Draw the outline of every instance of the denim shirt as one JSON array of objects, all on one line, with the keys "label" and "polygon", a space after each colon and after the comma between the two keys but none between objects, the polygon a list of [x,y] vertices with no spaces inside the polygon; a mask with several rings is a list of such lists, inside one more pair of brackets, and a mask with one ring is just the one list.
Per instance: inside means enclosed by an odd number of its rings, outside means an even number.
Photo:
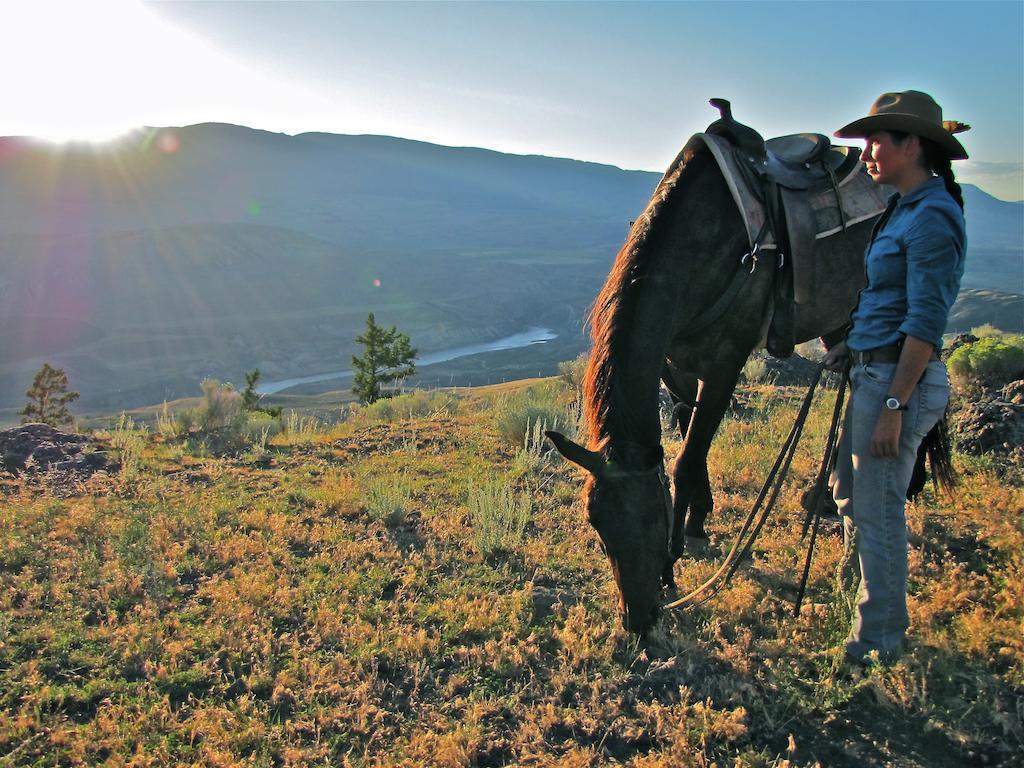
[{"label": "denim shirt", "polygon": [[891,216],[874,235],[865,256],[866,286],[860,293],[858,303],[851,316],[852,326],[847,338],[848,348],[863,351],[902,342],[909,334],[940,348],[950,309],[957,296],[964,268],[966,236],[963,214],[958,204],[948,193],[941,178],[933,177],[905,196],[895,195],[890,199]]}]

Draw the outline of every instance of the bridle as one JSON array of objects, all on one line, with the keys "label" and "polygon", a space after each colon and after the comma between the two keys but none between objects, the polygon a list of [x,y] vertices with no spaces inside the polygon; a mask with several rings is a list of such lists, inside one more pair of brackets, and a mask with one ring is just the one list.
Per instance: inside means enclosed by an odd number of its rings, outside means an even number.
[{"label": "bridle", "polygon": [[600,475],[601,479],[614,480],[641,478],[650,475],[657,475],[663,490],[663,497],[665,509],[666,547],[667,556],[671,557],[672,547],[672,539],[674,532],[674,514],[669,479],[662,462],[660,461],[653,466],[645,469],[620,469],[606,464]]}]

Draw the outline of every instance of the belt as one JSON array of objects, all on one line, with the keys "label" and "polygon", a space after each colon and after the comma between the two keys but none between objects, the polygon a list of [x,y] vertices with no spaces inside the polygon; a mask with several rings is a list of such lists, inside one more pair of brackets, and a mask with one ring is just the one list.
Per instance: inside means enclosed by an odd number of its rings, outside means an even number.
[{"label": "belt", "polygon": [[[862,366],[871,363],[881,363],[892,364],[897,363],[902,349],[902,345],[893,344],[869,350],[861,351],[850,349],[849,354],[853,365],[858,365]],[[937,351],[933,348],[931,360],[936,360],[940,359]]]}]

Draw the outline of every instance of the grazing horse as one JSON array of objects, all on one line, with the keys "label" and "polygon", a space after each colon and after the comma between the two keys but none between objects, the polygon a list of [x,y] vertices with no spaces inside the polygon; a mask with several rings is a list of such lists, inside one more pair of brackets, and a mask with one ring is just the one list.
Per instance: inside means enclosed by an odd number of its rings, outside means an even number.
[{"label": "grazing horse", "polygon": [[[749,275],[721,318],[695,335],[686,333],[729,289],[742,256],[750,250],[747,231],[729,187],[710,150],[693,150],[691,141],[670,166],[640,217],[636,220],[591,311],[592,351],[584,380],[583,397],[590,447],[581,446],[557,433],[548,433],[560,454],[588,471],[584,494],[589,522],[597,530],[618,587],[624,628],[643,635],[657,619],[662,586],[674,587],[673,566],[683,553],[685,541],[706,542],[705,520],[714,507],[707,467],[707,453],[749,354],[765,340],[774,307],[775,258],[767,259]],[[818,241],[814,254],[816,274],[821,275],[812,301],[795,305],[795,342],[822,337],[829,343],[840,338],[864,281],[863,255],[874,223],[872,218],[849,226],[839,233]],[[694,405],[689,419],[678,422],[685,442],[672,468],[675,493],[672,499],[664,470],[658,391],[662,380],[677,401]]]}]

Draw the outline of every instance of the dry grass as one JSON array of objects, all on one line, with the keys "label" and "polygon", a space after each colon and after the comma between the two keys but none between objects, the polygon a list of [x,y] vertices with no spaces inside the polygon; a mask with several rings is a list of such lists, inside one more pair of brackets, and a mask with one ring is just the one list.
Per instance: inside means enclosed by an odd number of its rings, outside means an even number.
[{"label": "dry grass", "polygon": [[[169,451],[152,436],[132,478],[95,479],[80,496],[56,500],[38,487],[18,486],[0,501],[0,765],[45,765],[598,766],[947,765],[1012,763],[1022,748],[1024,577],[1023,493],[977,462],[967,466],[964,492],[954,505],[927,498],[910,508],[912,646],[904,662],[855,682],[835,672],[834,661],[850,617],[832,582],[841,549],[834,534],[821,538],[803,616],[794,619],[788,602],[801,552],[797,498],[812,472],[826,427],[825,404],[816,410],[779,510],[761,539],[755,559],[711,605],[669,617],[657,640],[668,660],[651,660],[619,626],[610,574],[574,500],[580,479],[565,465],[540,466],[518,480],[533,493],[529,537],[499,557],[484,558],[473,545],[466,500],[473,485],[512,472],[516,448],[499,439],[484,400],[457,412],[279,436],[265,446],[270,458],[256,467],[241,458],[197,458]],[[743,393],[750,410],[725,422],[711,459],[717,506],[711,521],[719,555],[755,495],[800,394],[758,386]],[[360,477],[405,478],[401,519],[368,515]],[[680,587],[695,584],[718,564],[715,559],[679,564]]]}]

